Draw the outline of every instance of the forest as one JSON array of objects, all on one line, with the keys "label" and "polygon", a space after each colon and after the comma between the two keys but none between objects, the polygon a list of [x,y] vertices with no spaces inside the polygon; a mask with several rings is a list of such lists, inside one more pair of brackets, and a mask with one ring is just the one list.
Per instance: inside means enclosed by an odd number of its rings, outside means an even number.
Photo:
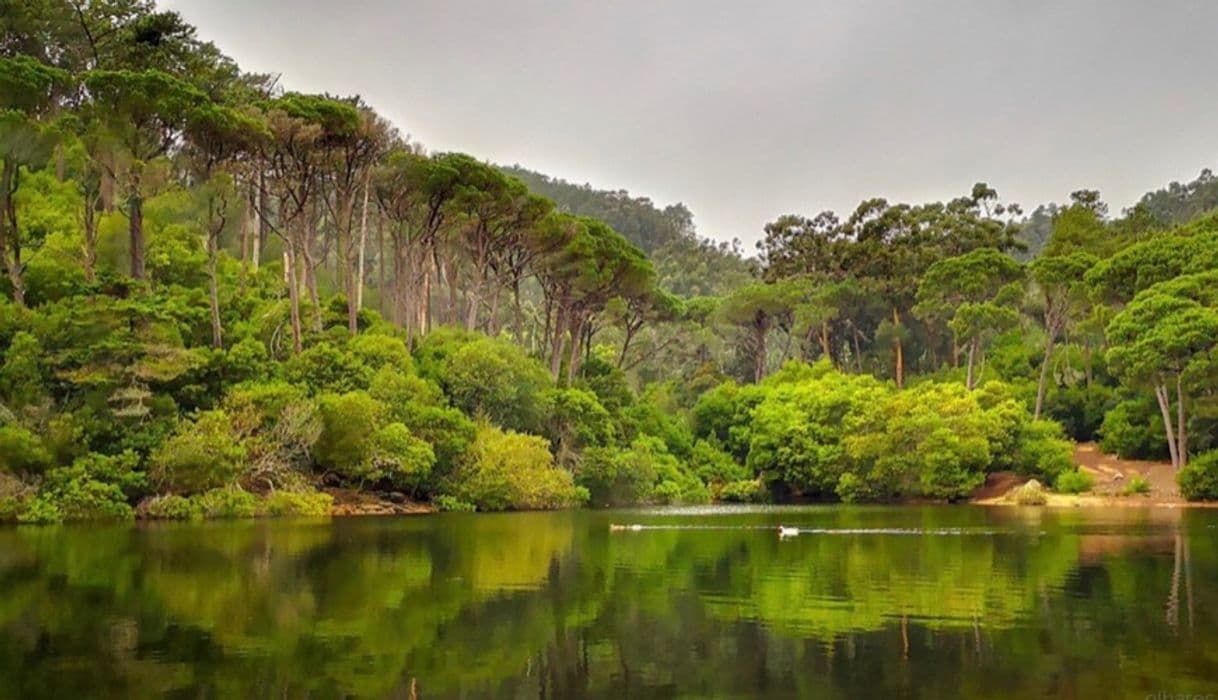
[{"label": "forest", "polygon": [[783,214],[766,226],[756,254],[699,236],[687,207],[567,182],[414,143],[359,96],[293,93],[276,76],[246,73],[177,14],[145,0],[4,0],[0,8],[0,520],[40,523],[85,519],[237,517],[328,514],[336,492],[361,491],[449,510],[483,511],[722,501],[965,499],[995,471],[1029,474],[1065,492],[1090,487],[1073,462],[1073,443],[1089,440],[1120,456],[1170,461],[1188,499],[1218,499],[1218,183],[1209,169],[1114,214],[1095,189],[1025,212],[982,181],[949,201],[912,204],[867,198],[851,213]]}]

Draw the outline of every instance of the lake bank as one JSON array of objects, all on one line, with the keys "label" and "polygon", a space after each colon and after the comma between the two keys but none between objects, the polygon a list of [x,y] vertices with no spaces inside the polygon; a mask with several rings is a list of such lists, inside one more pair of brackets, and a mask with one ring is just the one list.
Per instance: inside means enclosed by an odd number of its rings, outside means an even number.
[{"label": "lake bank", "polygon": [[[1096,443],[1078,443],[1074,450],[1074,461],[1078,468],[1092,477],[1095,483],[1089,492],[1078,494],[1065,494],[1046,491],[1046,507],[1114,507],[1209,508],[1218,507],[1218,503],[1190,501],[1183,498],[1176,483],[1175,471],[1169,462],[1124,459],[1114,455],[1104,454]],[[999,472],[988,475],[986,484],[975,493],[969,503],[987,506],[1011,506],[1016,505],[1010,493],[1031,479],[1009,472]],[[1146,493],[1129,494],[1124,491],[1135,477],[1144,481],[1148,489]]]}]

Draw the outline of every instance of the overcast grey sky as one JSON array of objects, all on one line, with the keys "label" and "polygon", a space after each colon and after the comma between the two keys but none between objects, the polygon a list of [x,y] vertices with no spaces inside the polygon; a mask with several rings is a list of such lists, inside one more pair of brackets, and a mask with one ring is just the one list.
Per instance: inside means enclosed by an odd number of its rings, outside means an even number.
[{"label": "overcast grey sky", "polygon": [[764,223],[786,212],[850,211],[865,196],[915,202],[956,196],[981,179],[1024,206],[1065,199],[1074,188],[1098,187],[1115,212],[1170,180],[1186,181],[1218,160],[1218,2],[1174,0],[1002,0],[916,1],[717,0],[162,0],[162,5],[179,11],[247,70],[281,73],[288,89],[358,94],[431,150],[458,150],[501,163],[516,163],[576,182],[648,196],[662,204],[683,200],[694,212],[699,233],[721,239],[757,240]]}]

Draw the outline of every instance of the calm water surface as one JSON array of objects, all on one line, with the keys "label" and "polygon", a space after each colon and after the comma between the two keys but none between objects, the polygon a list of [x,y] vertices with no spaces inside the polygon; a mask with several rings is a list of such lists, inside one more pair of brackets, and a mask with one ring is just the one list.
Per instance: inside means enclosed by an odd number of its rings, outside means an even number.
[{"label": "calm water surface", "polygon": [[[408,518],[0,529],[0,698],[154,697],[643,698],[649,697],[932,698],[1140,698],[1218,692],[1218,512],[1153,509],[1063,510],[951,507],[853,508],[836,506],[792,509],[708,509],[444,516]],[[800,536],[779,540],[777,524],[801,528]],[[610,523],[641,523],[642,530],[610,531]]]}]

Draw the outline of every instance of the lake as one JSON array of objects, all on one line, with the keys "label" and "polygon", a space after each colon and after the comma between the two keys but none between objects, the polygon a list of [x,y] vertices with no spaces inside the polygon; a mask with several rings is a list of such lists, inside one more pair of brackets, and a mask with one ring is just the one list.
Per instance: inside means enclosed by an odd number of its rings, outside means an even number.
[{"label": "lake", "polygon": [[[850,698],[1142,698],[1218,692],[1218,511],[1138,508],[1050,510],[961,506],[720,508],[434,516],[0,529],[0,698],[150,697],[644,698],[701,697]],[[777,525],[800,528],[800,535],[779,539]],[[643,525],[641,530],[610,531],[610,523]]]}]

